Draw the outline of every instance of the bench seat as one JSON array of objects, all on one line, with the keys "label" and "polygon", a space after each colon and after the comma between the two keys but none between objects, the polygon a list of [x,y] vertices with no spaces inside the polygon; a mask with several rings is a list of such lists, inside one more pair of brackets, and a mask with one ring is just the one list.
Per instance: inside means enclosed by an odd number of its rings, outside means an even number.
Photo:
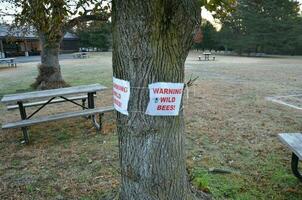
[{"label": "bench seat", "polygon": [[104,113],[109,112],[114,110],[115,109],[111,106],[108,107],[98,108],[82,110],[80,111],[71,112],[63,113],[58,114],[49,116],[44,116],[32,119],[22,120],[16,122],[8,123],[3,125],[2,128],[3,129],[19,128],[26,127],[37,124],[47,122],[53,121],[70,118],[83,116],[87,116],[95,114]]}]

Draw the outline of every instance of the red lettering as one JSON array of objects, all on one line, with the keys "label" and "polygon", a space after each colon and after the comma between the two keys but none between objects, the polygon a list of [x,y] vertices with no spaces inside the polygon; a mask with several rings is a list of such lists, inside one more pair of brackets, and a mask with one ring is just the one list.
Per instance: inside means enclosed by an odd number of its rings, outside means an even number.
[{"label": "red lettering", "polygon": [[115,88],[115,89],[126,93],[128,90],[128,88],[117,84],[115,83],[113,83],[113,88]]},{"label": "red lettering", "polygon": [[154,94],[158,94],[159,92],[159,88],[153,88],[153,92]]},{"label": "red lettering", "polygon": [[165,103],[172,103],[176,101],[176,98],[174,97],[160,97],[160,102]]},{"label": "red lettering", "polygon": [[160,88],[153,88],[153,93],[156,94],[182,94],[183,89],[176,89]]},{"label": "red lettering", "polygon": [[114,104],[118,106],[118,107],[122,107],[122,103],[118,100],[114,98]]},{"label": "red lettering", "polygon": [[119,98],[117,99],[121,99],[121,94],[113,90],[113,96]]},{"label": "red lettering", "polygon": [[176,106],[175,108],[175,105],[158,105],[157,108],[158,111],[171,111],[175,110]]}]

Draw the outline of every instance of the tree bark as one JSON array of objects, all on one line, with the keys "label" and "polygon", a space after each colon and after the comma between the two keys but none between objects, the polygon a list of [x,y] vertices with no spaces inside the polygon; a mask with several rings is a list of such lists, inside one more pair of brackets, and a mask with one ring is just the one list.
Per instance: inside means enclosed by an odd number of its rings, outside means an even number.
[{"label": "tree bark", "polygon": [[38,72],[39,72],[37,77],[35,83],[32,84],[32,87],[36,89],[48,89],[64,87],[68,86],[68,85],[63,79],[60,66],[59,61],[60,41],[61,42],[63,38],[62,34],[58,34],[56,40],[53,40],[43,33],[40,33],[39,36],[41,44],[41,64],[39,64],[38,68]]},{"label": "tree bark", "polygon": [[[184,119],[182,110],[177,117],[153,117],[145,114],[149,98],[148,84],[158,82],[171,82],[180,83],[184,82],[184,63],[192,43],[194,29],[200,19],[200,11],[196,1],[188,0],[113,0],[113,6],[113,75],[118,78],[130,81],[130,98],[128,106],[129,117],[118,113],[117,118],[121,172],[121,185],[120,200],[185,200],[197,198],[192,193],[188,182],[185,163],[186,157],[184,149]],[[200,199],[207,199],[205,195],[201,195]]]}]

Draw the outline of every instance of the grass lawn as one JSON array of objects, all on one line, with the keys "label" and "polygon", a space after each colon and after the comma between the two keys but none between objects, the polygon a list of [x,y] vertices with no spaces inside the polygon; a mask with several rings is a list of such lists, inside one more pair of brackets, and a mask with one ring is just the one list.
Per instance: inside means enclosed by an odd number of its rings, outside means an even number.
[{"label": "grass lawn", "polygon": [[[265,100],[266,96],[283,95],[298,93],[302,93],[302,57],[287,57],[253,58],[226,56],[216,56],[217,61],[213,62],[198,61],[198,53],[191,51],[186,63],[186,72],[187,80],[192,74],[199,78],[185,99],[187,163],[192,183],[201,190],[211,193],[214,199],[279,199],[302,199],[302,185],[292,174],[290,168],[291,152],[278,141],[277,134],[281,132],[302,132],[302,113],[293,109],[277,105]],[[119,185],[118,145],[114,117],[114,113],[105,115],[104,134],[96,132],[90,122],[82,118],[38,125],[30,128],[31,144],[25,146],[18,143],[21,136],[21,130],[0,131],[0,199],[112,199]],[[112,78],[111,61],[111,53],[93,54],[89,59],[62,60],[61,64],[63,75],[66,81],[72,85],[88,84],[97,82],[110,87]],[[19,64],[17,69],[0,68],[0,95],[30,90],[30,85],[37,74],[36,63]],[[0,106],[0,124],[19,118],[18,111],[6,112],[4,106]],[[111,105],[111,90],[98,94],[97,105]],[[211,168],[227,170],[232,173],[211,173]],[[52,104],[49,109],[42,112],[53,112],[60,108]],[[64,103],[64,109],[71,109],[72,105]]]}]

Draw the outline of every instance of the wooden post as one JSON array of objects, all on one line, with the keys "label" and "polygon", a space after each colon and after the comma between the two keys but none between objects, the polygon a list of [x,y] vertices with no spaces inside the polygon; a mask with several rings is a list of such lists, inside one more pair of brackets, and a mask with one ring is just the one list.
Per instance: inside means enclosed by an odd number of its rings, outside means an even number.
[{"label": "wooden post", "polygon": [[25,55],[26,57],[29,56],[27,45],[27,41],[28,40],[24,39],[24,45]]},{"label": "wooden post", "polygon": [[293,151],[292,156],[291,166],[293,174],[301,181],[302,181],[302,176],[299,171],[298,169],[299,159],[299,158]]},{"label": "wooden post", "polygon": [[[22,102],[17,102],[18,104],[21,117],[22,120],[26,120],[27,118],[26,112]],[[27,130],[27,127],[23,127],[21,128],[23,132],[23,139],[25,139],[21,142],[24,143],[28,144],[29,142],[29,138]]]},{"label": "wooden post", "polygon": [[0,40],[0,57],[2,58],[4,54],[4,52],[3,43],[1,39]]}]

